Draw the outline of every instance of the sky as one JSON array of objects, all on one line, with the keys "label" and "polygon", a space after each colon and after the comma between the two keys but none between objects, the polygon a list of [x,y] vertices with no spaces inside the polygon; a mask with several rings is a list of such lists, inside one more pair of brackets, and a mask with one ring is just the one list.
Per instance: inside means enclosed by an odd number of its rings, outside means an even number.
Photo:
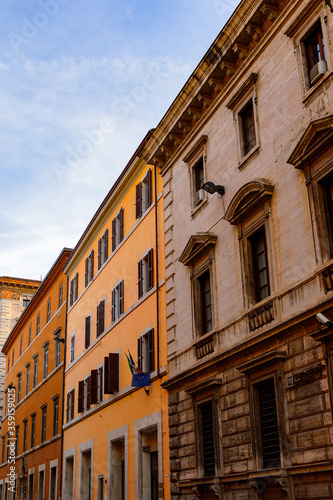
[{"label": "sky", "polygon": [[237,0],[110,0],[1,0],[0,19],[0,275],[34,279],[43,279],[64,247],[73,248],[102,201],[148,131],[157,125],[238,4]]}]

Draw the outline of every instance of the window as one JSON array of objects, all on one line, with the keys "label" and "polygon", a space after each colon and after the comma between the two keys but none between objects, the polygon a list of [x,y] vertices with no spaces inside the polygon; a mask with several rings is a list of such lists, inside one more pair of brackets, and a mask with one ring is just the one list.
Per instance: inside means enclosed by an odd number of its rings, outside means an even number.
[{"label": "window", "polygon": [[10,445],[9,447],[10,439],[10,433],[8,432],[6,433],[7,437],[7,446],[6,461],[8,462],[9,457],[9,453]]},{"label": "window", "polygon": [[59,291],[59,298],[58,307],[60,308],[62,306],[63,300],[63,284],[60,284]]},{"label": "window", "polygon": [[112,251],[114,251],[119,244],[120,244],[123,239],[123,208],[121,208],[116,216],[112,221]]},{"label": "window", "polygon": [[97,337],[98,337],[104,332],[105,328],[105,300],[102,300],[97,307],[97,314],[96,333]]},{"label": "window", "polygon": [[109,469],[109,476],[108,483],[110,484],[111,492],[111,498],[116,498],[123,499],[127,498],[127,494],[128,464],[127,455],[125,451],[127,444],[128,436],[127,431],[122,428],[109,432],[110,440],[109,442],[110,458],[111,467]]},{"label": "window", "polygon": [[90,254],[88,256],[85,261],[85,286],[86,286],[93,280],[94,274],[94,250],[91,250]]},{"label": "window", "polygon": [[255,133],[254,111],[252,98],[240,112],[240,118],[241,124],[243,152],[243,156],[246,156],[256,144]]},{"label": "window", "polygon": [[200,325],[202,333],[203,334],[207,333],[212,330],[212,314],[211,291],[210,276],[210,272],[208,269],[205,273],[198,278],[200,290],[200,301],[201,325]]},{"label": "window", "polygon": [[54,406],[53,411],[53,436],[55,436],[58,434],[58,430],[59,412],[59,396],[55,396],[53,399]]},{"label": "window", "polygon": [[22,355],[23,349],[23,337],[21,337],[20,344],[20,357]]},{"label": "window", "polygon": [[87,316],[85,319],[85,346],[86,350],[90,345],[91,341],[91,316]]},{"label": "window", "polygon": [[43,378],[46,378],[48,374],[48,363],[49,349],[49,345],[48,343],[42,347],[44,347],[44,359],[43,374]]},{"label": "window", "polygon": [[123,313],[124,312],[123,301],[123,296],[124,284],[123,280],[116,285],[112,291],[112,309],[111,313],[112,319],[112,323],[116,321]]},{"label": "window", "polygon": [[103,366],[100,366],[97,371],[97,402],[102,402],[103,400]]},{"label": "window", "polygon": [[28,345],[32,344],[31,343],[32,337],[32,328],[31,324],[29,328],[29,332]]},{"label": "window", "polygon": [[265,234],[265,228],[263,227],[249,238],[251,249],[253,261],[253,279],[255,287],[255,293],[256,303],[264,299],[270,295],[269,278],[268,268],[267,253],[266,239]]},{"label": "window", "polygon": [[47,306],[47,324],[50,320],[51,316],[51,300],[49,300]]},{"label": "window", "polygon": [[188,165],[188,169],[190,181],[191,195],[191,207],[193,211],[204,202],[203,201],[207,200],[207,193],[202,189],[202,185],[205,183],[206,157],[206,145],[208,137],[203,134],[188,153],[183,160]]},{"label": "window", "polygon": [[47,409],[46,405],[45,405],[41,407],[42,411],[41,431],[41,443],[43,443],[46,439],[46,425]]},{"label": "window", "polygon": [[311,31],[306,37],[303,42],[306,53],[307,59],[307,66],[310,85],[311,86],[315,84],[327,70],[327,62],[323,35],[321,25],[319,22]]},{"label": "window", "polygon": [[18,454],[19,442],[19,426],[16,426],[15,429],[15,439],[16,437],[15,446],[15,456],[19,455]]},{"label": "window", "polygon": [[[91,375],[89,375],[83,380],[79,381],[78,390],[79,394],[78,395],[78,413],[82,413],[85,410],[89,410],[91,402]],[[96,389],[96,385],[94,388]],[[95,382],[96,384],[96,379]]]},{"label": "window", "polygon": [[146,333],[141,336],[138,340],[138,369],[146,373],[154,371],[155,367],[154,352],[154,330],[152,329]]},{"label": "window", "polygon": [[204,476],[215,476],[215,443],[213,413],[213,409],[212,400],[198,406],[199,414],[201,435],[202,449],[202,461],[204,473]]},{"label": "window", "polygon": [[119,353],[109,353],[108,357],[104,357],[104,369],[102,373],[104,374],[104,394],[111,394],[119,391],[119,377],[120,373],[119,368]]},{"label": "window", "polygon": [[70,286],[70,306],[72,306],[77,299],[78,297],[78,273],[76,273],[74,277],[71,281]]},{"label": "window", "polygon": [[202,201],[206,199],[206,195],[204,191],[202,189],[202,185],[203,185],[205,181],[204,170],[204,159],[202,156],[194,166],[192,170],[193,180],[193,184],[194,190],[193,188],[194,200],[194,206],[195,206],[199,205]]},{"label": "window", "polygon": [[57,341],[55,343],[55,368],[59,366],[60,362],[60,358],[61,342]]},{"label": "window", "polygon": [[104,475],[99,475],[98,478],[98,485],[97,496],[97,500],[104,500]]},{"label": "window", "polygon": [[26,394],[27,396],[29,392],[30,376],[30,363],[27,363],[26,368]]},{"label": "window", "polygon": [[12,356],[12,368],[14,365],[15,353],[15,349],[13,349]]},{"label": "window", "polygon": [[28,423],[27,419],[24,419],[23,422],[23,451],[24,453],[27,449],[27,439]]},{"label": "window", "polygon": [[25,308],[29,305],[30,301],[30,299],[28,298],[23,298],[23,307]]},{"label": "window", "polygon": [[154,286],[154,276],[153,249],[150,249],[147,253],[138,263],[138,297],[139,299],[146,293]]},{"label": "window", "polygon": [[18,404],[21,400],[21,385],[22,379],[21,374],[20,372],[17,376],[18,379],[17,384],[17,402]]},{"label": "window", "polygon": [[40,315],[38,315],[37,318],[36,332],[36,336],[38,336],[40,332]]},{"label": "window", "polygon": [[75,334],[74,332],[71,336],[71,340],[70,353],[70,362],[73,362],[75,358]]},{"label": "window", "polygon": [[145,212],[152,202],[152,170],[148,168],[147,174],[141,182],[136,185],[136,218],[140,218],[143,213]]},{"label": "window", "polygon": [[5,457],[6,441],[6,437],[4,434],[2,437],[2,453],[1,451],[2,463],[6,462],[5,461]]},{"label": "window", "polygon": [[66,422],[68,422],[73,419],[74,419],[74,406],[75,396],[75,392],[74,388],[67,393],[67,397],[66,416]]},{"label": "window", "polygon": [[33,382],[33,387],[34,389],[37,385],[38,367],[38,353],[34,358],[34,365]]},{"label": "window", "polygon": [[98,242],[98,268],[99,270],[106,261],[107,261],[108,257],[108,229],[106,229],[101,237]]},{"label": "window", "polygon": [[8,414],[7,413],[8,397],[8,389],[6,389],[5,392],[4,410],[4,415]]},{"label": "window", "polygon": [[31,414],[31,447],[32,449],[35,445],[35,441],[36,423],[36,413],[32,413],[34,414]]}]

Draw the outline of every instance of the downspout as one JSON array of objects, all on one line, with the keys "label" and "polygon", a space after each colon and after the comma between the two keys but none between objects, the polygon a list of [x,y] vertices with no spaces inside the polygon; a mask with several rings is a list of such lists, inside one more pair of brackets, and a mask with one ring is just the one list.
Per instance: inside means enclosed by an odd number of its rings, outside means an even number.
[{"label": "downspout", "polygon": [[156,322],[157,344],[157,375],[159,378],[161,377],[160,372],[160,337],[159,333],[160,329],[159,323],[159,265],[158,252],[159,248],[158,241],[158,212],[157,199],[158,195],[157,190],[157,169],[155,164],[154,166],[155,193],[155,244],[156,252],[155,250],[156,276]]},{"label": "downspout", "polygon": [[65,339],[64,346],[63,371],[62,395],[62,407],[61,430],[61,451],[60,462],[59,485],[59,500],[63,499],[62,498],[62,493],[63,487],[62,483],[63,479],[63,458],[64,436],[63,428],[64,422],[64,416],[65,386],[65,374],[66,356],[67,334],[67,325],[68,303],[69,276],[67,276],[67,280],[66,303],[66,310],[65,327],[65,331],[64,335]]}]

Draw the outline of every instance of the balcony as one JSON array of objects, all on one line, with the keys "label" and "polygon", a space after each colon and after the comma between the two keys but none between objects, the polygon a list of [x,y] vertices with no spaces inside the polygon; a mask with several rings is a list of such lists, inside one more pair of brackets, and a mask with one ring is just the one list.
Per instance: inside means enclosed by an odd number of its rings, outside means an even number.
[{"label": "balcony", "polygon": [[274,315],[273,300],[259,307],[250,313],[248,317],[249,321],[249,327],[251,332],[256,330],[261,327],[265,326],[274,320]]}]

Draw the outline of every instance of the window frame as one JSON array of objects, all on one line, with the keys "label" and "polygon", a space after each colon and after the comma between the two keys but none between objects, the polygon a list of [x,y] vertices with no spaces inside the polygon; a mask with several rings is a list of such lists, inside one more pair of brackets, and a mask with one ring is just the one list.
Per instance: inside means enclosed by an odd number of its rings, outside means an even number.
[{"label": "window frame", "polygon": [[50,320],[51,318],[51,299],[49,299],[47,305],[47,322],[46,320],[47,324]]},{"label": "window frame", "polygon": [[31,429],[30,438],[31,436],[30,444],[30,448],[31,448],[35,447],[36,441],[36,412],[34,412],[30,415],[31,417]]},{"label": "window frame", "polygon": [[29,394],[30,378],[30,362],[29,362],[25,365],[26,369],[26,389],[25,394],[27,395]]},{"label": "window frame", "polygon": [[99,303],[96,310],[96,338],[100,337],[106,330],[106,301],[105,296]]},{"label": "window frame", "polygon": [[34,362],[33,380],[33,388],[36,388],[38,384],[38,353],[33,356]]},{"label": "window frame", "polygon": [[23,453],[27,451],[27,446],[28,428],[28,419],[26,418],[22,421],[23,423]]},{"label": "window frame", "polygon": [[112,323],[114,323],[123,315],[124,311],[124,282],[121,278],[115,285],[111,292],[111,319]]},{"label": "window frame", "polygon": [[101,237],[98,241],[98,271],[102,267],[107,260],[108,258],[108,228],[106,228]]},{"label": "window frame", "polygon": [[136,189],[135,218],[140,219],[146,212],[151,205],[153,201],[153,191],[152,186],[153,182],[152,175],[152,169],[148,168],[140,182],[136,185]]},{"label": "window frame", "polygon": [[22,374],[20,371],[17,375],[17,404],[20,403],[22,394]]},{"label": "window frame", "polygon": [[61,355],[61,342],[57,341],[55,343],[55,368],[56,368],[60,365]]},{"label": "window frame", "polygon": [[58,434],[59,422],[59,395],[57,395],[52,398],[54,406],[53,407],[53,437],[54,437]]},{"label": "window frame", "polygon": [[137,341],[138,359],[137,365],[139,370],[145,373],[152,373],[155,369],[155,350],[156,352],[155,343],[155,336],[154,329],[150,327],[143,332],[141,334]]},{"label": "window frame", "polygon": [[[85,317],[85,349],[87,349],[91,344],[91,312],[89,315]],[[89,323],[89,328],[87,328],[88,326]],[[89,335],[89,339],[88,337]]]},{"label": "window frame", "polygon": [[40,331],[40,315],[39,313],[37,317],[36,330],[36,338],[39,335]]},{"label": "window frame", "polygon": [[116,215],[112,221],[112,239],[111,237],[112,245],[112,252],[114,252],[119,245],[123,240],[124,235],[123,224],[124,220],[123,216],[124,212],[123,208],[121,207]]},{"label": "window frame", "polygon": [[75,331],[71,334],[70,345],[70,363],[74,362],[75,358],[75,337],[76,333]]},{"label": "window frame", "polygon": [[[190,208],[192,217],[208,200],[208,195],[206,191],[202,190],[202,184],[207,180],[207,147],[208,135],[202,135],[198,141],[194,145],[183,159],[183,162],[187,164],[190,182]],[[203,177],[203,181],[199,189],[197,183],[197,174],[196,170],[201,162],[202,163]],[[200,190],[200,195],[198,194]]]},{"label": "window frame", "polygon": [[139,300],[152,289],[154,288],[154,249],[150,248],[141,258],[138,264],[138,300]]},{"label": "window frame", "polygon": [[94,275],[94,249],[92,249],[89,254],[85,260],[85,287],[86,287],[93,281]]},{"label": "window frame", "polygon": [[78,298],[78,272],[76,272],[70,283],[70,307],[74,305],[74,304]]},{"label": "window frame", "polygon": [[45,379],[48,375],[48,370],[49,352],[49,341],[48,341],[42,346],[44,350],[43,355],[43,379]]},{"label": "window frame", "polygon": [[45,442],[46,440],[46,431],[47,427],[46,423],[47,417],[47,404],[45,404],[41,406],[42,413],[41,422],[41,444]]},{"label": "window frame", "polygon": [[59,291],[58,308],[60,309],[63,303],[63,283],[61,283],[59,287]]}]

